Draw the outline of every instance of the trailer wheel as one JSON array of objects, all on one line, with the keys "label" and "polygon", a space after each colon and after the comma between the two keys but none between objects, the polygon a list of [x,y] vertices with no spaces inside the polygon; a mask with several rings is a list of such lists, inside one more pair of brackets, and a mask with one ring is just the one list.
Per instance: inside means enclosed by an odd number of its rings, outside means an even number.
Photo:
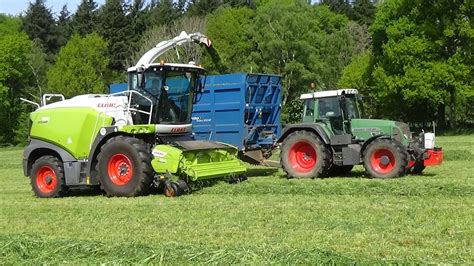
[{"label": "trailer wheel", "polygon": [[347,174],[351,172],[353,168],[353,165],[341,165],[343,166],[336,165],[332,165],[329,171],[329,175],[332,176],[339,176]]},{"label": "trailer wheel", "polygon": [[330,166],[330,162],[331,158],[329,149],[325,146],[315,134],[304,130],[302,131],[297,131],[290,134],[283,142],[280,155],[280,161],[283,168],[289,177],[304,178],[325,177],[328,173]]},{"label": "trailer wheel", "polygon": [[397,141],[389,139],[376,139],[368,146],[364,153],[364,166],[368,175],[378,178],[390,178],[402,176],[406,173],[408,162],[408,154],[405,148]]},{"label": "trailer wheel", "polygon": [[149,193],[150,187],[153,180],[153,171],[151,167],[151,156],[149,147],[143,140],[131,137],[122,136],[118,136],[110,139],[103,145],[98,156],[98,162],[96,168],[99,175],[99,179],[102,187],[108,196],[139,196]]},{"label": "trailer wheel", "polygon": [[39,158],[32,166],[31,176],[30,177],[31,181],[32,189],[36,196],[42,198],[48,198],[66,196],[68,189],[65,184],[63,166],[62,162],[57,158],[51,155],[47,155]]}]

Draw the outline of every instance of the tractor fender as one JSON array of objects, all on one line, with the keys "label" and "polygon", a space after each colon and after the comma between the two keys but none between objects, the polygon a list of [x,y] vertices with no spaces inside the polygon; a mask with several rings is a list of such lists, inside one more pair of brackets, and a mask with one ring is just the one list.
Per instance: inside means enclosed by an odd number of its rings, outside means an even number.
[{"label": "tractor fender", "polygon": [[47,155],[51,155],[56,157],[63,162],[73,162],[78,160],[66,150],[58,146],[42,140],[36,139],[31,139],[29,143],[26,147],[23,153],[23,169],[25,177],[30,175],[31,168],[33,164],[36,160],[42,156]]},{"label": "tractor fender", "polygon": [[379,139],[389,139],[393,138],[389,135],[377,135],[370,138],[366,141],[363,144],[361,148],[361,153],[360,151],[361,157],[364,154],[365,150],[369,144],[373,142],[374,140]]},{"label": "tractor fender", "polygon": [[305,130],[313,133],[320,137],[320,138],[326,145],[330,144],[330,140],[328,135],[326,133],[321,125],[316,123],[300,123],[298,124],[293,124],[285,126],[280,137],[279,138],[276,143],[280,143],[290,134],[296,131],[301,130]]}]

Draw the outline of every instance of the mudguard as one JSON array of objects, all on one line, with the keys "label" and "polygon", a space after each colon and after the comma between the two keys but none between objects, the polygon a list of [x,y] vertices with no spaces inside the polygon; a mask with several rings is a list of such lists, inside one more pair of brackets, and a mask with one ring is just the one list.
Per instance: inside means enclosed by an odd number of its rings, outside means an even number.
[{"label": "mudguard", "polygon": [[314,123],[299,123],[297,124],[293,124],[285,126],[279,139],[278,139],[276,143],[280,143],[290,134],[295,131],[300,130],[306,130],[314,133],[318,135],[325,144],[330,144],[330,139],[329,137],[320,124]]}]

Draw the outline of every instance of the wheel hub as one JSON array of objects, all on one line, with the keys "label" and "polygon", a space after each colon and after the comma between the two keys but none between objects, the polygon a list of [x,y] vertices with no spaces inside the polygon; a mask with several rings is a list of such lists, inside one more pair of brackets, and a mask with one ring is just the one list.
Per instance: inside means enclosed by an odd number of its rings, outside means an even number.
[{"label": "wheel hub", "polygon": [[118,153],[113,155],[109,160],[107,168],[108,170],[109,179],[116,185],[122,186],[125,185],[131,181],[133,176],[133,170],[132,163],[128,156],[122,153]]},{"label": "wheel hub", "polygon": [[298,172],[303,173],[310,172],[315,166],[317,162],[317,155],[316,151],[313,146],[309,143],[305,141],[302,141],[295,144],[291,147],[288,155],[289,162],[293,168]]},{"label": "wheel hub", "polygon": [[388,156],[384,155],[382,156],[381,156],[380,160],[380,164],[384,166],[387,166],[390,162],[390,160]]},{"label": "wheel hub", "polygon": [[45,182],[48,186],[49,185],[52,183],[53,179],[54,178],[50,175],[49,175],[45,177]]}]

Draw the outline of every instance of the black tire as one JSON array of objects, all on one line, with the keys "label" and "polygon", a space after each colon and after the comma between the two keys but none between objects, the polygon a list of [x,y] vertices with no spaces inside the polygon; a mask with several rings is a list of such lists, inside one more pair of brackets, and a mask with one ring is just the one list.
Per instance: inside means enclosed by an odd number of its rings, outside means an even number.
[{"label": "black tire", "polygon": [[131,137],[123,136],[118,136],[110,139],[102,146],[98,157],[98,161],[96,168],[99,178],[101,186],[108,196],[124,196],[131,197],[149,194],[154,175],[151,166],[151,156],[149,146],[143,140]]},{"label": "black tire", "polygon": [[63,163],[59,159],[55,157],[50,155],[45,155],[36,160],[32,166],[30,178],[33,192],[37,197],[44,198],[62,197],[68,194],[68,189],[65,184],[65,180],[63,167]]},{"label": "black tire", "polygon": [[367,149],[364,152],[364,166],[368,175],[377,178],[388,178],[399,177],[405,175],[408,165],[408,154],[405,147],[397,141],[390,139],[376,139],[368,145]]},{"label": "black tire", "polygon": [[180,190],[177,183],[176,183],[169,180],[164,184],[163,192],[166,197],[176,197],[181,195]]},{"label": "black tire", "polygon": [[332,165],[329,171],[329,176],[339,176],[347,174],[351,172],[353,168],[353,165],[341,165],[343,166],[336,165]]},{"label": "black tire", "polygon": [[303,178],[308,178],[323,177],[327,176],[331,163],[331,158],[330,151],[321,141],[318,136],[310,132],[302,130],[303,131],[296,131],[290,134],[282,143],[280,157],[280,162],[288,177]]},{"label": "black tire", "polygon": [[410,173],[413,174],[422,174],[423,170],[427,167],[425,167],[423,161],[416,161],[412,168],[411,167]]}]

